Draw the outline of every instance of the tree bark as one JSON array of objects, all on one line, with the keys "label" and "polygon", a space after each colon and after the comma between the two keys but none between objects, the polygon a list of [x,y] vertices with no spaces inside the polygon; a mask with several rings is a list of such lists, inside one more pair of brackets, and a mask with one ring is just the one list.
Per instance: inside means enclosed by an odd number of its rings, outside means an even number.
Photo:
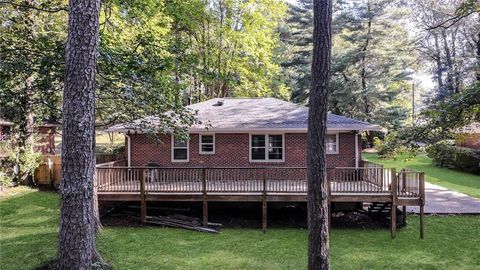
[{"label": "tree bark", "polygon": [[332,15],[332,0],[314,0],[314,21],[313,44],[313,55],[311,71],[311,89],[309,99],[308,142],[308,168],[307,172],[308,184],[308,226],[309,232],[308,255],[308,269],[329,269],[329,230],[328,226],[329,222],[328,199],[328,184],[326,176],[326,151],[325,147],[326,135],[327,113],[332,35],[331,25]]},{"label": "tree bark", "polygon": [[66,49],[65,84],[63,97],[62,152],[61,210],[58,269],[91,269],[94,258],[97,254],[95,248],[93,206],[93,179],[95,162],[94,157],[94,96],[99,33],[99,20],[100,0],[70,0],[69,5],[68,37]]}]

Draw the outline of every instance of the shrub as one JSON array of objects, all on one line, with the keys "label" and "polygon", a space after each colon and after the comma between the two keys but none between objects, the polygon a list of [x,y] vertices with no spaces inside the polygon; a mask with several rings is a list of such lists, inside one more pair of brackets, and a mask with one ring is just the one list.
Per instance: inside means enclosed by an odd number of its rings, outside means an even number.
[{"label": "shrub", "polygon": [[125,152],[125,146],[123,145],[108,144],[106,145],[97,145],[96,148],[96,154],[111,155],[116,154],[120,154]]},{"label": "shrub", "polygon": [[434,164],[435,165],[439,167],[455,168],[454,160],[455,158],[455,147],[445,141],[441,141],[437,143],[426,147],[427,156],[431,158]]},{"label": "shrub", "polygon": [[382,140],[377,137],[374,138],[374,148],[378,151],[378,155],[382,158],[394,158],[399,154],[400,148],[398,141],[395,135],[394,134],[390,134],[386,136],[385,136],[383,140]]},{"label": "shrub", "polygon": [[402,142],[395,133],[390,133],[382,140],[377,137],[374,138],[374,146],[378,153],[379,157],[389,159],[395,159],[399,156],[401,156],[408,160],[412,158],[418,154],[419,147],[412,145],[408,146],[403,144]]},{"label": "shrub", "polygon": [[433,161],[436,166],[457,169],[467,172],[478,174],[480,174],[480,151],[472,149],[467,148],[457,147],[445,141],[442,141],[435,144],[431,145],[426,148],[427,154]]}]

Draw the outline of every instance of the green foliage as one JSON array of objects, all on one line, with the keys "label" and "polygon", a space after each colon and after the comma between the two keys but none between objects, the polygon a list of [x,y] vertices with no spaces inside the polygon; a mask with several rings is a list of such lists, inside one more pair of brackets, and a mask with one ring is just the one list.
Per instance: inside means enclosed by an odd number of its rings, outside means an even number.
[{"label": "green foliage", "polygon": [[11,185],[13,181],[13,178],[11,176],[7,175],[7,173],[2,170],[1,172],[0,170],[0,188],[3,187],[7,187]]},{"label": "green foliage", "polygon": [[454,168],[455,151],[455,147],[451,144],[445,141],[441,141],[437,143],[426,147],[426,151],[429,158],[430,157],[435,165],[441,167]]},{"label": "green foliage", "polygon": [[[404,15],[399,7],[387,0],[364,1],[366,0],[346,1],[339,0],[334,2],[333,30],[334,34],[332,58],[332,75],[329,105],[329,110],[335,113],[379,124],[386,128],[399,127],[407,116],[407,100],[406,93],[410,90],[409,75],[406,71],[407,67],[413,68],[414,58],[412,54],[412,42],[409,37],[407,29],[403,25],[398,23]],[[282,40],[284,44],[282,52],[283,56],[282,65],[286,80],[292,92],[292,99],[297,102],[307,102],[309,93],[313,25],[312,6],[313,0],[302,0],[295,4],[290,5],[287,19],[280,29]]]},{"label": "green foliage", "polygon": [[97,145],[96,148],[96,153],[99,154],[118,154],[125,153],[125,146],[123,145],[107,144],[105,145]]},{"label": "green foliage", "polygon": [[[0,182],[3,182],[3,184],[12,184],[12,182],[16,177],[20,175],[29,176],[33,175],[34,171],[39,166],[41,159],[40,160],[41,154],[35,151],[33,146],[33,142],[27,142],[26,146],[21,151],[15,143],[13,139],[8,139],[0,142],[0,153],[1,153],[8,158],[0,159],[0,167],[2,168],[0,178]],[[15,166],[17,168],[15,171]]]},{"label": "green foliage", "polygon": [[433,161],[436,166],[449,168],[456,169],[471,173],[480,174],[480,151],[466,148],[457,147],[444,141],[441,141],[426,148],[426,151],[428,155]]},{"label": "green foliage", "polygon": [[385,136],[383,140],[377,137],[374,138],[374,148],[377,150],[379,157],[386,159],[396,159],[400,156],[406,160],[410,160],[418,154],[418,147],[407,147],[403,142],[399,140],[397,133],[390,133]]},{"label": "green foliage", "polygon": [[16,123],[24,122],[29,112],[33,112],[39,120],[48,119],[57,119],[60,115],[59,105],[62,86],[62,81],[64,58],[64,46],[66,38],[66,26],[67,14],[64,9],[56,12],[46,12],[41,10],[52,10],[58,7],[64,7],[65,2],[61,0],[46,0],[39,4],[35,3],[36,9],[20,7],[25,2],[15,1],[19,6],[8,2],[0,3],[0,8],[2,16],[2,22],[0,26],[0,116],[12,120]]},{"label": "green foliage", "polygon": [[19,169],[18,174],[21,175],[26,175],[31,176],[39,165],[41,160],[41,154],[35,150],[33,146],[33,142],[28,142],[20,152],[19,149],[15,149],[14,154],[9,157],[9,161],[13,164],[17,164]]},{"label": "green foliage", "polygon": [[289,4],[287,16],[284,23],[279,28],[281,38],[283,45],[281,48],[283,73],[285,74],[285,80],[291,91],[291,97],[294,102],[303,102],[307,100],[310,87],[310,80],[311,56],[313,48],[312,42],[313,28],[313,0],[301,0],[294,4]]}]

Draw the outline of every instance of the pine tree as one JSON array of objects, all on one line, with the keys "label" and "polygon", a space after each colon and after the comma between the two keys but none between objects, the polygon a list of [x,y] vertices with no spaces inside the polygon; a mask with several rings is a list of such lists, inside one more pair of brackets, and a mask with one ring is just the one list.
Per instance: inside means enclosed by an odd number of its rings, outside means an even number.
[{"label": "pine tree", "polygon": [[286,75],[286,81],[291,90],[291,99],[295,102],[303,102],[307,99],[310,87],[311,74],[310,73],[312,53],[313,17],[313,0],[301,0],[294,4],[289,4],[287,17],[285,23],[280,29],[281,35],[281,39],[284,45],[283,53],[285,58],[282,63],[283,70]]},{"label": "pine tree", "polygon": [[324,270],[329,269],[329,235],[328,186],[326,166],[326,151],[325,146],[327,126],[327,115],[328,95],[330,87],[330,76],[332,41],[332,0],[315,0],[314,5],[314,20],[313,45],[311,73],[312,77],[311,84],[311,93],[309,101],[308,136],[308,151],[307,156],[308,166],[307,170],[308,192],[307,196],[309,241],[308,242],[308,269],[313,270],[319,269]]},{"label": "pine tree", "polygon": [[95,83],[99,38],[99,22],[100,0],[70,0],[69,7],[68,37],[66,49],[65,84],[63,99],[62,148],[62,176],[60,189],[61,193],[61,214],[60,221],[58,269],[92,269],[93,264],[99,259],[95,246],[95,221],[93,207],[93,178],[95,167],[95,133],[94,129],[95,117]]}]

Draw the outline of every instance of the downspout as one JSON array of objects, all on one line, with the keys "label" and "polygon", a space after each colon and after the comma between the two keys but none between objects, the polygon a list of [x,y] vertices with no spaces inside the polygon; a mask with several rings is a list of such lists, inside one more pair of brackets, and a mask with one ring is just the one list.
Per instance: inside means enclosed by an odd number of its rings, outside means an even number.
[{"label": "downspout", "polygon": [[125,137],[127,140],[127,167],[131,167],[131,137],[126,133],[125,132]]},{"label": "downspout", "polygon": [[359,148],[358,139],[358,131],[355,131],[354,135],[355,137],[355,168],[358,169],[359,167],[359,155],[358,146]]}]

